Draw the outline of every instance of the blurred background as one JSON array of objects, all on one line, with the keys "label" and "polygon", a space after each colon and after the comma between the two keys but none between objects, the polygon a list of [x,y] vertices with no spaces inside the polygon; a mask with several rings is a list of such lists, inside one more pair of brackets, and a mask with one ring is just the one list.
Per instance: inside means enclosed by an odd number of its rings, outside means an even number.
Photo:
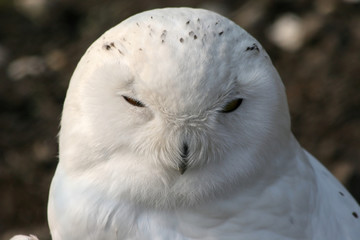
[{"label": "blurred background", "polygon": [[360,197],[360,0],[261,0],[255,1],[147,0],[120,1],[110,0],[73,1],[69,0],[0,0],[0,193],[0,239],[7,239],[14,234],[35,234],[42,240],[50,239],[46,218],[46,209],[49,186],[57,163],[57,136],[62,107],[70,77],[78,61],[89,45],[105,31],[133,14],[150,9],[171,6],[184,6],[210,9],[228,17],[241,26],[261,42],[267,50],[286,85],[294,132],[301,144],[321,161],[350,191],[359,201]]}]

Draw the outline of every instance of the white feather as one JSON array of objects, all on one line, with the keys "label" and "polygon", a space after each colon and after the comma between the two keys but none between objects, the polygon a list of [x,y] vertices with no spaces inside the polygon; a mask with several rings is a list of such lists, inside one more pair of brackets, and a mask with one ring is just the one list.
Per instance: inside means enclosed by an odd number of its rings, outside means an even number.
[{"label": "white feather", "polygon": [[35,236],[30,234],[29,236],[23,235],[17,235],[11,238],[10,240],[40,240]]},{"label": "white feather", "polygon": [[[108,31],[91,46],[78,64],[71,80],[64,106],[60,135],[60,161],[51,186],[48,211],[51,233],[54,240],[90,239],[234,239],[238,240],[265,239],[269,240],[294,239],[357,239],[360,235],[359,206],[351,196],[316,159],[303,150],[291,133],[289,114],[284,87],[266,52],[257,41],[237,25],[222,16],[205,10],[185,8],[169,8],[149,11],[133,16]],[[244,99],[239,108],[229,114],[219,111],[229,102],[238,98]],[[178,173],[185,142],[188,147],[188,164],[184,174]],[[126,96],[141,101],[146,107],[135,107],[121,97]]]}]

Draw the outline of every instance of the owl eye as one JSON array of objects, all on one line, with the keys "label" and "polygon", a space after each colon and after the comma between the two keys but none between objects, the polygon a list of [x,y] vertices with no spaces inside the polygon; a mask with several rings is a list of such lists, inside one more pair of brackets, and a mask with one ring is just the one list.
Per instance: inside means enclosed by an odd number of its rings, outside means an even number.
[{"label": "owl eye", "polygon": [[220,112],[225,113],[229,113],[235,111],[241,104],[243,99],[241,98],[228,102],[230,103],[228,103],[226,104]]},{"label": "owl eye", "polygon": [[130,104],[137,107],[145,107],[145,106],[141,101],[125,96],[122,97]]}]

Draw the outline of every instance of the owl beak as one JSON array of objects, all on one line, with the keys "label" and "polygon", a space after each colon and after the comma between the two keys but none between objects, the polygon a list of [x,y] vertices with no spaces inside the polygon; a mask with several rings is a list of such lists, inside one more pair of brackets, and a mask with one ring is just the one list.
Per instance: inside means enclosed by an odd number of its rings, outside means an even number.
[{"label": "owl beak", "polygon": [[180,155],[181,155],[181,161],[178,166],[178,170],[182,176],[187,169],[188,165],[188,159],[189,151],[188,146],[185,142],[182,147]]}]

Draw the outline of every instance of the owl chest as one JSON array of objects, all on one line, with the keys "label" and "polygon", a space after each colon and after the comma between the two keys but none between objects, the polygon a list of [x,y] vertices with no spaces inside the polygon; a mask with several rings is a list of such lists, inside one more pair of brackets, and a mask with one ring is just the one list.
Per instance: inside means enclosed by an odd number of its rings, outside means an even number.
[{"label": "owl chest", "polygon": [[[223,239],[232,240],[247,240],[256,239],[279,240],[285,240],[306,239],[304,228],[300,227],[294,223],[293,219],[289,220],[282,217],[278,218],[271,214],[266,214],[259,212],[254,212],[250,213],[245,211],[241,213],[236,209],[229,211],[229,209],[218,209],[214,208],[205,213],[200,209],[169,211],[146,211],[138,212],[132,220],[131,226],[126,227],[132,231],[128,231],[126,235],[115,239],[127,239],[131,240],[150,239],[154,239],[165,240],[169,239],[188,240],[198,239],[207,240]],[[130,223],[123,218],[119,221],[117,226],[124,229],[123,225]]]}]

